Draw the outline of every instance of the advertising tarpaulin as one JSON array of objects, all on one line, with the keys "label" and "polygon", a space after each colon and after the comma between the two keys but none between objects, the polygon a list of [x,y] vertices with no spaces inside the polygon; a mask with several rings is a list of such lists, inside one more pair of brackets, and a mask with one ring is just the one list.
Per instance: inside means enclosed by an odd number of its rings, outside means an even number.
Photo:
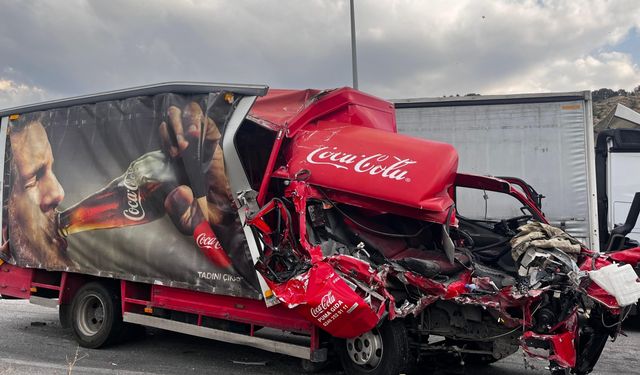
[{"label": "advertising tarpaulin", "polygon": [[9,241],[9,250],[2,255],[7,261],[20,266],[77,272],[258,299],[257,284],[249,251],[233,201],[225,171],[221,139],[239,96],[217,92],[201,95],[163,94],[130,98],[21,114],[9,123],[5,160],[4,193],[4,235]]}]

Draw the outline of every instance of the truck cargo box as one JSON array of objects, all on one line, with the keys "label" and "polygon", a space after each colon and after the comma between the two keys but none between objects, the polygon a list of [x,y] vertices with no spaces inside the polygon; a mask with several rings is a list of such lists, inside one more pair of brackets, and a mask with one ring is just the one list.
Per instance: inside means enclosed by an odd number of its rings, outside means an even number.
[{"label": "truck cargo box", "polygon": [[[256,299],[262,298],[246,238],[230,192],[229,179],[225,171],[225,158],[233,159],[235,150],[224,153],[222,142],[230,123],[236,126],[243,120],[255,98],[266,93],[266,86],[187,84],[178,83],[145,87],[9,109],[1,113],[0,154],[5,156],[2,228],[10,245],[1,255],[2,259],[20,267],[72,272]],[[177,146],[170,144],[170,139],[177,139]],[[185,123],[180,128],[175,124],[180,121]]]},{"label": "truck cargo box", "polygon": [[[545,196],[542,208],[550,222],[585,242],[587,246],[597,250],[599,245],[598,218],[596,195],[594,146],[592,116],[592,103],[590,91],[578,92],[492,96],[474,96],[439,98],[403,99],[394,100],[398,133],[445,142],[455,146],[460,156],[460,169],[476,174],[499,176],[516,176],[524,180]],[[504,215],[505,205],[490,196],[485,204],[477,204],[474,211],[465,214],[473,218],[498,217]]]}]

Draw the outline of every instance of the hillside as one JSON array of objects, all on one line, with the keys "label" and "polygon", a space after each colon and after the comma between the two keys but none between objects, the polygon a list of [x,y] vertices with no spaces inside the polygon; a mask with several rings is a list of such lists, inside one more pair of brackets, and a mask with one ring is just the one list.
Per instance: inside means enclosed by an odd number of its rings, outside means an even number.
[{"label": "hillside", "polygon": [[[595,130],[598,131],[603,130],[603,126],[600,123],[616,106],[619,103],[640,113],[640,86],[632,92],[624,92],[624,90],[615,91],[608,89],[601,89],[592,92],[593,100],[593,121]],[[603,90],[607,90],[606,91],[603,96]]]}]

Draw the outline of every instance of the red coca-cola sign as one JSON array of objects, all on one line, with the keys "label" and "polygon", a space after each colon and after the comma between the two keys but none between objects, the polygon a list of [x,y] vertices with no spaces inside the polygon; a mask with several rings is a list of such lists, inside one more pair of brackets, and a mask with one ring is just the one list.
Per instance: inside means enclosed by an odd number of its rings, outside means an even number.
[{"label": "red coca-cola sign", "polygon": [[285,155],[288,159],[288,171],[293,175],[299,171],[306,170],[310,171],[309,183],[369,198],[382,200],[434,213],[433,217],[441,221],[446,220],[446,215],[453,202],[447,190],[453,185],[456,173],[458,158],[455,149],[449,144],[413,138],[390,132],[369,128],[331,122],[320,122],[315,126],[305,128],[299,131],[290,144]]}]

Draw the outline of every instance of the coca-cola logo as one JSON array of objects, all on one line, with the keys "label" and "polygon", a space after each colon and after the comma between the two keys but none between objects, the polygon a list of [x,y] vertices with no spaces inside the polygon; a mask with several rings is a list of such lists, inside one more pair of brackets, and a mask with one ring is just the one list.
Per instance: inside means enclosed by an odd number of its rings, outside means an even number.
[{"label": "coca-cola logo", "polygon": [[320,305],[310,309],[310,312],[313,317],[316,318],[319,316],[329,308],[335,301],[335,297],[332,293],[332,291],[330,291],[322,297]]},{"label": "coca-cola logo", "polygon": [[196,237],[196,241],[197,245],[201,248],[204,248],[212,250],[218,250],[222,249],[222,248],[219,241],[216,237],[211,237],[206,235],[206,233],[201,233]]},{"label": "coca-cola logo", "polygon": [[127,204],[128,208],[123,211],[123,215],[128,219],[134,221],[141,221],[145,217],[145,213],[144,209],[141,204],[141,199],[139,191],[139,187],[137,182],[136,177],[133,171],[127,170],[127,171],[123,180],[124,187],[128,190],[126,192]]},{"label": "coca-cola logo", "polygon": [[365,173],[371,175],[376,175],[393,180],[402,181],[402,180],[411,181],[407,175],[408,171],[405,167],[409,165],[416,164],[416,161],[406,158],[402,158],[392,155],[377,153],[369,155],[364,154],[358,155],[340,151],[336,147],[320,146],[306,156],[306,161],[312,164],[323,165],[329,165],[339,169],[352,170],[358,173]]}]

